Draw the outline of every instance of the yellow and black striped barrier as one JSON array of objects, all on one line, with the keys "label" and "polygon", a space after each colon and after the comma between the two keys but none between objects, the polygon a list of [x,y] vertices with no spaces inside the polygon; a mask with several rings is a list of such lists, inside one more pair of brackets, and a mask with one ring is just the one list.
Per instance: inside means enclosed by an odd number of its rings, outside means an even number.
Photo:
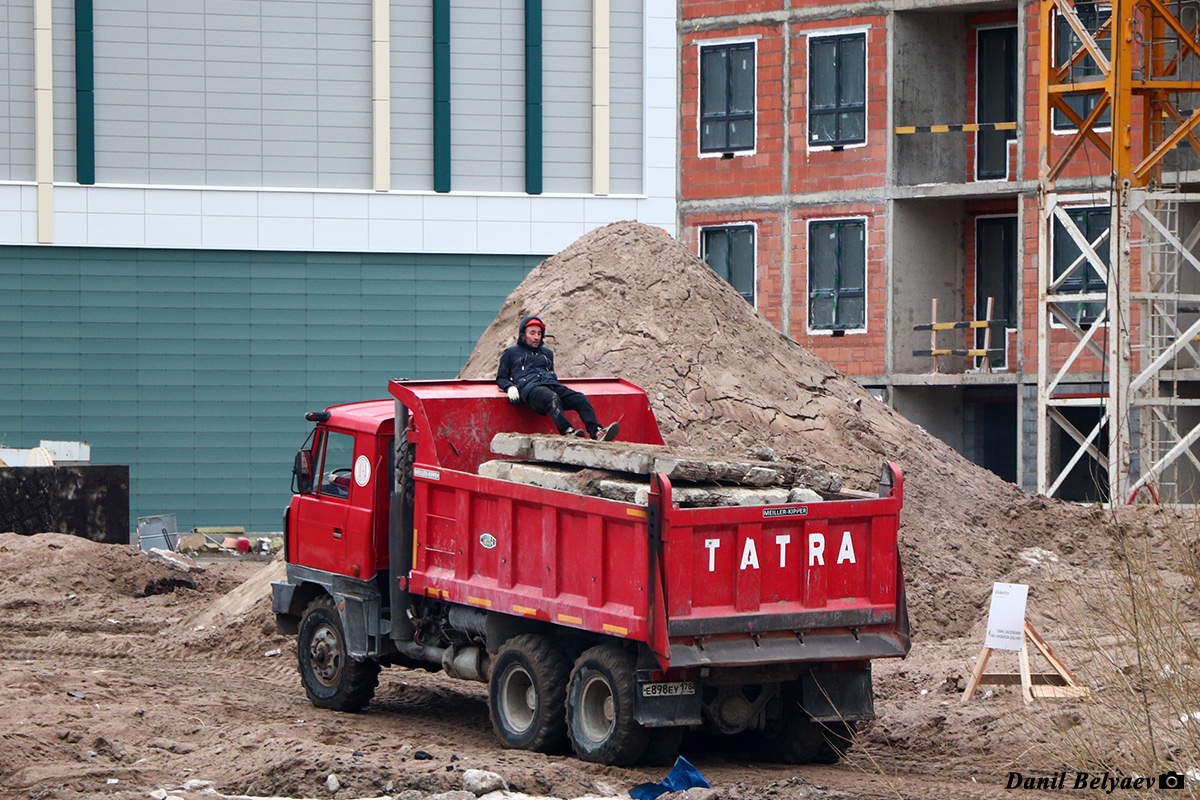
[{"label": "yellow and black striped barrier", "polygon": [[912,352],[914,357],[945,356],[959,356],[984,357],[996,359],[1004,357],[1006,351],[1001,348],[995,348],[993,349],[950,349],[928,350],[913,350]]},{"label": "yellow and black striped barrier", "polygon": [[998,328],[1006,328],[1007,324],[1007,320],[976,320],[978,321],[950,322],[925,324],[921,324],[913,326],[913,331],[925,331],[929,330],[934,331],[959,329]]},{"label": "yellow and black striped barrier", "polygon": [[896,134],[933,133],[998,131],[1016,130],[1017,122],[998,122],[994,123],[977,123],[919,126],[898,126],[894,129]]}]

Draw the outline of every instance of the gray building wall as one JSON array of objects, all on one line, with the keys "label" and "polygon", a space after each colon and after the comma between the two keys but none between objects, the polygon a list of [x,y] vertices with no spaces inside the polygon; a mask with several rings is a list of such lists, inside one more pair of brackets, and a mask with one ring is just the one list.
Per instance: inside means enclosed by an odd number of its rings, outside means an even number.
[{"label": "gray building wall", "polygon": [[[96,179],[98,184],[371,189],[371,12],[369,0],[211,0],[199,6],[160,0],[96,0],[94,8]],[[452,5],[452,178],[455,191],[523,192],[525,171],[524,6],[522,0],[457,0]],[[592,25],[590,0],[567,0],[545,6],[543,18],[543,167],[545,192],[590,194],[592,171]],[[430,3],[392,2],[392,172],[394,189],[425,191],[432,189],[432,15]],[[611,193],[634,194],[644,192],[644,12],[642,0],[614,0],[611,15]],[[33,180],[32,9],[28,4],[0,3],[0,84],[0,179]],[[55,179],[76,180],[74,18],[71,6],[54,9]]]},{"label": "gray building wall", "polygon": [[[370,188],[371,72],[369,3],[304,0],[252,3],[212,0],[198,7],[161,0],[98,0],[95,5],[96,182],[178,185]],[[56,74],[56,90],[66,84]]]},{"label": "gray building wall", "polygon": [[401,190],[424,190],[433,186],[433,102],[432,3],[402,3],[391,8],[391,76],[392,84],[391,111],[393,188]]},{"label": "gray building wall", "polygon": [[33,180],[33,93],[22,88],[33,85],[32,4],[2,4],[0,8],[0,100],[0,180]]},{"label": "gray building wall", "polygon": [[525,189],[525,48],[523,0],[460,0],[451,4],[451,119],[452,184],[455,189],[519,192]]},{"label": "gray building wall", "polygon": [[610,112],[611,138],[611,191],[618,193],[635,193],[643,191],[643,114],[644,90],[642,0],[614,0],[612,7],[611,105]]}]

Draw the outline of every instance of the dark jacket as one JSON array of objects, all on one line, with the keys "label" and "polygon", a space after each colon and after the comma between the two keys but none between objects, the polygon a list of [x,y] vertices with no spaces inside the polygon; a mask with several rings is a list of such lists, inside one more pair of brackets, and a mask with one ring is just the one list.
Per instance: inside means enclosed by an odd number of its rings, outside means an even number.
[{"label": "dark jacket", "polygon": [[506,349],[500,360],[496,381],[501,390],[507,391],[509,387],[515,385],[522,396],[533,387],[560,383],[554,371],[553,352],[544,346],[533,347],[526,342],[524,336],[525,327],[534,316],[527,316],[522,319],[519,327],[517,344]]}]

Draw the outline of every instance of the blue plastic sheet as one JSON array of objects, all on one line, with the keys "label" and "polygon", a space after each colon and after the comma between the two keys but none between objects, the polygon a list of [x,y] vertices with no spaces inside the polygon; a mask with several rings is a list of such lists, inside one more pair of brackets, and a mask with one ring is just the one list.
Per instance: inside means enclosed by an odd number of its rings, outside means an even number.
[{"label": "blue plastic sheet", "polygon": [[680,755],[666,778],[660,783],[644,783],[633,788],[630,792],[631,800],[654,800],[660,796],[669,792],[678,792],[697,787],[704,788],[712,788],[696,767]]}]

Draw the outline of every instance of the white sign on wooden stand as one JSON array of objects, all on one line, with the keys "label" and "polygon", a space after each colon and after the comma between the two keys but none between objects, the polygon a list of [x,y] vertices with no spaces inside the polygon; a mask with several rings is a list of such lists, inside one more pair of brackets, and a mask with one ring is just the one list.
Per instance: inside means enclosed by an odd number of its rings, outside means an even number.
[{"label": "white sign on wooden stand", "polygon": [[[1028,585],[996,583],[993,588],[985,643],[961,701],[965,703],[973,697],[978,686],[985,683],[1014,685],[1020,683],[1025,703],[1031,703],[1034,697],[1082,697],[1088,694],[1088,687],[1081,686],[1055,653],[1025,618]],[[1020,673],[983,673],[994,649],[1019,652]],[[1030,639],[1052,667],[1054,673],[1030,674],[1028,643]]]}]

